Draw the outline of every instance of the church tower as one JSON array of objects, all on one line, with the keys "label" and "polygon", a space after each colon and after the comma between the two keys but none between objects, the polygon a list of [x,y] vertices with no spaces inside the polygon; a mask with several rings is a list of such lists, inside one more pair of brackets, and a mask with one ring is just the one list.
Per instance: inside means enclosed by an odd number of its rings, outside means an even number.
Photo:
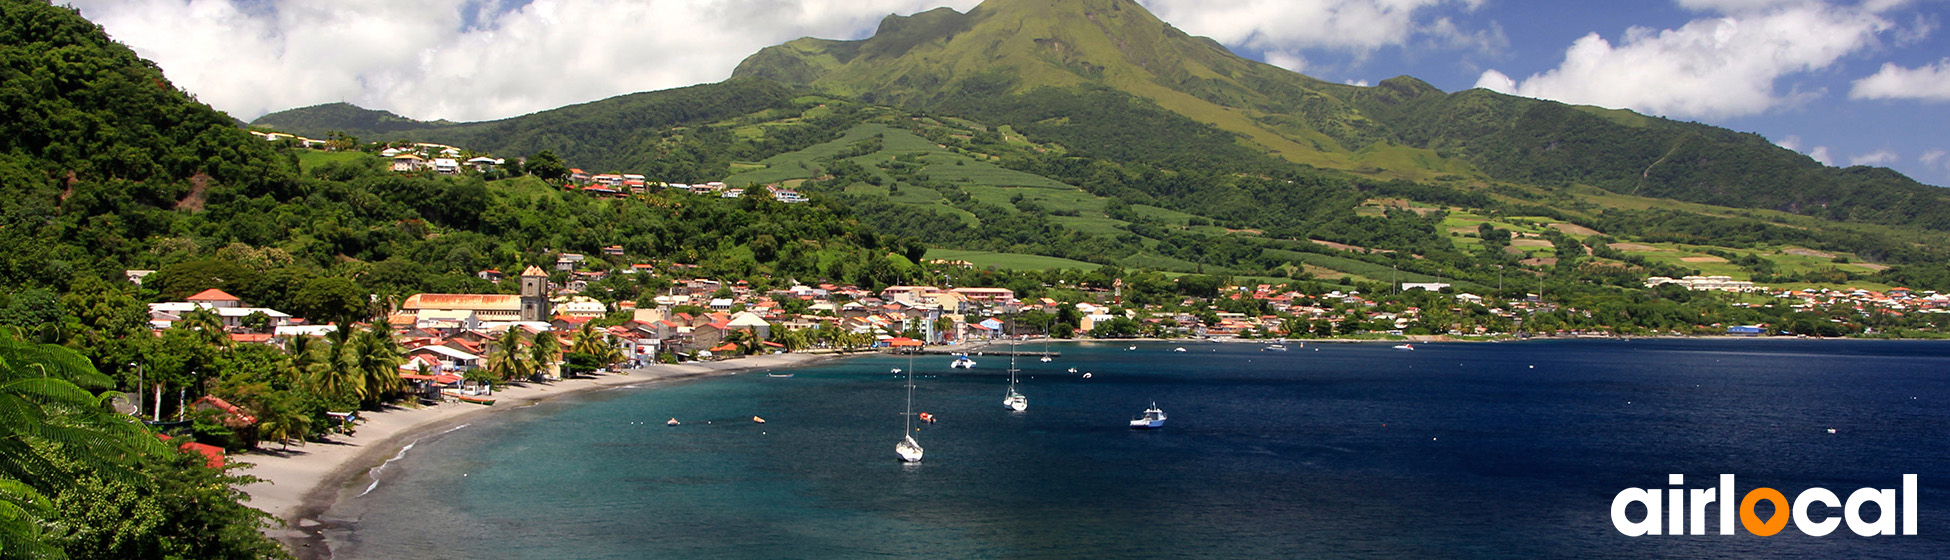
[{"label": "church tower", "polygon": [[522,321],[535,322],[550,321],[550,303],[547,289],[548,281],[547,274],[537,267],[529,266],[520,276],[520,300],[521,308],[520,317]]}]

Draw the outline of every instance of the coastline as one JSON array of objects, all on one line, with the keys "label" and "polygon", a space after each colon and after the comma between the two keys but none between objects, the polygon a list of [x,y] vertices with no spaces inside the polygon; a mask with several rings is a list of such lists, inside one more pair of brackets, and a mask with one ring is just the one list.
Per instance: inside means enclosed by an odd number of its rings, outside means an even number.
[{"label": "coastline", "polygon": [[231,456],[231,460],[252,465],[243,472],[261,480],[238,488],[251,497],[247,505],[271,513],[278,521],[264,532],[283,543],[300,560],[331,558],[324,531],[329,527],[318,518],[340,500],[343,491],[414,441],[489,414],[516,409],[558,397],[612,388],[662,384],[755,371],[798,368],[857,354],[777,354],[698,364],[654,365],[622,372],[546,383],[530,383],[495,392],[496,405],[486,406],[464,403],[446,403],[420,408],[394,407],[364,415],[354,435],[336,435],[322,442],[310,442],[282,451],[269,448]]}]

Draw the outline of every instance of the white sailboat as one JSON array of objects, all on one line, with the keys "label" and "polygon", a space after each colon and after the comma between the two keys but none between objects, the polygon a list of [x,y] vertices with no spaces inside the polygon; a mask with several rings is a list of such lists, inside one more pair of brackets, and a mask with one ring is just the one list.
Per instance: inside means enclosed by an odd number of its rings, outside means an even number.
[{"label": "white sailboat", "polygon": [[[912,436],[913,431],[912,424],[913,417],[912,402],[914,387],[912,380],[912,358],[910,354],[910,365],[907,372],[907,392],[906,409],[904,413],[904,438],[896,445],[895,449],[901,461],[910,463],[918,462],[922,459],[924,450]],[[900,368],[894,368],[895,373],[901,372]]]},{"label": "white sailboat", "polygon": [[1040,360],[1041,362],[1046,363],[1053,361],[1053,359],[1050,354],[1049,345],[1046,338],[1045,345],[1045,350]]},{"label": "white sailboat", "polygon": [[1004,405],[1011,410],[1019,412],[1026,410],[1028,403],[1026,396],[1018,393],[1016,389],[1017,379],[1016,373],[1020,370],[1016,369],[1014,348],[1012,347],[1010,367],[1009,369],[1010,381],[1008,392],[1003,402]]}]

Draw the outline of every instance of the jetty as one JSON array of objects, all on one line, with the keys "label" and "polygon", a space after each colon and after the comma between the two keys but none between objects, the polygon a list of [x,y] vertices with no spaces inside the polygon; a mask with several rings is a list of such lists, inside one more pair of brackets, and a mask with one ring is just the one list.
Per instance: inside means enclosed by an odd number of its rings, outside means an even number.
[{"label": "jetty", "polygon": [[942,348],[929,348],[925,349],[903,348],[895,349],[891,348],[886,350],[890,354],[945,355],[951,356],[965,354],[972,356],[1037,357],[1048,356],[1054,358],[1061,357],[1063,353],[1056,351],[1019,351],[979,349],[969,350]]}]

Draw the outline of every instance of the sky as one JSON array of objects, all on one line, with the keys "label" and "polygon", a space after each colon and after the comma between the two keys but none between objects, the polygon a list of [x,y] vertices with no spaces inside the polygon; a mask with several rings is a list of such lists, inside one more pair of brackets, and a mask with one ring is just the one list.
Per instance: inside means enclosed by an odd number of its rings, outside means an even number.
[{"label": "sky", "polygon": [[[1138,0],[1164,20],[1192,34],[1212,37],[1239,54],[1326,80],[1365,86],[1400,74],[1418,77],[1448,92],[1480,87],[1517,95],[1614,108],[1751,132],[1833,166],[1872,165],[1892,168],[1928,184],[1950,186],[1950,46],[1950,0],[1620,0],[1601,2],[1486,0]],[[881,17],[946,6],[966,12],[980,0],[149,0],[55,0],[73,5],[201,100],[246,121],[276,110],[342,101],[425,120],[486,121],[620,95],[724,80],[742,58],[764,47],[805,36],[853,40],[870,35]]]}]

